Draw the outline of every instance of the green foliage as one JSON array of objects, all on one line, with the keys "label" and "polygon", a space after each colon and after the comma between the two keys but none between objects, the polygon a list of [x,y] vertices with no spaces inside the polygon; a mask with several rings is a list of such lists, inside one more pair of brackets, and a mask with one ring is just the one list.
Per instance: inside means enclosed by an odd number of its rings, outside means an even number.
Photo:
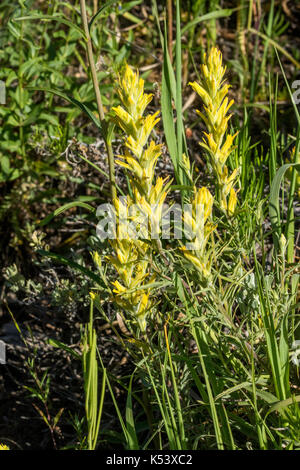
[{"label": "green foliage", "polygon": [[[8,245],[15,258],[3,267],[4,289],[23,301],[45,298],[70,328],[81,327],[78,349],[52,337],[47,344],[69,355],[71,365],[82,361],[82,401],[70,419],[75,436],[65,447],[92,450],[117,445],[130,450],[147,449],[291,450],[300,448],[299,345],[297,219],[297,181],[299,169],[300,125],[296,105],[283,104],[295,112],[294,122],[285,133],[280,105],[281,96],[292,97],[290,64],[299,68],[299,55],[280,41],[290,31],[284,8],[272,0],[253,7],[253,2],[239,1],[236,9],[228,2],[196,0],[174,4],[174,42],[170,44],[164,16],[165,2],[117,2],[90,2],[85,23],[85,1],[62,2],[57,0],[37,6],[35,1],[2,1],[0,8],[0,46],[1,60],[0,79],[6,83],[6,103],[0,106],[0,177],[1,193],[0,222],[11,231]],[[144,240],[139,244],[102,241],[84,234],[70,234],[58,243],[57,232],[71,214],[81,211],[81,224],[96,226],[96,202],[107,199],[108,189],[96,179],[105,177],[113,202],[115,192],[138,199],[139,190],[150,197],[152,179],[145,177],[151,162],[162,151],[161,142],[165,142],[172,166],[168,171],[175,180],[173,187],[161,177],[157,179],[170,203],[192,201],[199,189],[209,208],[203,227],[209,230],[209,245],[204,244],[207,277],[199,269],[200,255],[194,263],[183,254],[187,240]],[[152,123],[136,112],[135,122],[130,115],[133,75],[129,68],[125,111],[118,104],[115,81],[125,62],[145,66],[143,77],[161,65],[161,94],[153,97],[151,113],[161,106],[162,126],[153,132],[152,153],[147,152],[149,163],[137,143],[141,132],[154,127],[155,113]],[[236,55],[229,47],[231,60],[227,61],[232,89],[219,87],[220,101],[210,108],[214,69],[200,95],[211,92],[198,121],[190,108],[194,98],[185,85],[189,78],[205,84],[208,69],[196,67],[210,47],[218,43],[223,27],[237,24]],[[230,118],[219,110],[226,94],[235,98],[230,135],[237,134],[234,146],[226,157],[226,176],[236,174],[234,210],[222,211],[218,192],[220,188],[212,163],[218,161],[212,145],[196,145],[204,123],[209,133],[223,136]],[[37,412],[49,430],[53,447],[57,448],[58,424],[66,418],[62,406],[55,412],[51,402],[51,370],[40,371],[29,347],[26,365],[31,383],[24,385]],[[103,166],[82,152],[77,156],[90,167],[86,177],[73,171],[62,157],[73,138],[86,143],[102,138],[107,152]],[[102,339],[109,337],[110,350],[122,349],[129,367],[116,373],[102,353]],[[127,154],[118,159],[127,174],[114,182],[113,156],[121,153],[116,122],[126,131]],[[78,184],[80,195],[60,191],[69,182]],[[136,37],[152,44],[154,55],[147,45],[136,53]],[[114,410],[113,429],[105,411],[104,403]],[[143,103],[143,82],[134,95]],[[27,341],[11,312],[11,316],[26,346]],[[289,163],[285,153],[292,142],[293,146]],[[44,276],[28,275],[28,266]],[[91,314],[87,323],[84,316],[89,305]],[[144,315],[142,322],[133,315],[138,311]],[[56,266],[64,267],[63,274],[56,272]],[[95,169],[96,181],[88,181]],[[187,131],[197,136],[190,142]],[[33,210],[43,205],[42,215]],[[169,50],[175,51],[173,64]]]}]

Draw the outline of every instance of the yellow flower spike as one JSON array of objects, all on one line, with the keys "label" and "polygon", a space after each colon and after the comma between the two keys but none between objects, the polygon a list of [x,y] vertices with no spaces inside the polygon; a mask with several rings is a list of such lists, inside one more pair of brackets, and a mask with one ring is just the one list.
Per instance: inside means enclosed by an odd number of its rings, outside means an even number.
[{"label": "yellow flower spike", "polygon": [[140,160],[143,154],[144,150],[142,146],[139,141],[138,141],[131,136],[129,136],[126,141],[125,143],[126,147],[130,150],[137,159],[138,160]]},{"label": "yellow flower spike", "polygon": [[218,150],[217,143],[215,142],[213,134],[208,134],[205,132],[203,132],[206,138],[206,141],[205,138],[203,138],[203,142],[207,145],[209,150],[211,151],[214,156],[214,160],[218,160]]},{"label": "yellow flower spike", "polygon": [[187,172],[189,173],[191,169],[190,160],[186,155],[184,152],[182,156],[183,164]]},{"label": "yellow flower spike", "polygon": [[181,249],[186,259],[193,264],[196,269],[200,272],[204,280],[207,280],[210,276],[210,262],[208,261],[209,255],[207,247],[210,237],[216,226],[211,223],[208,219],[211,217],[213,204],[213,197],[210,192],[206,187],[201,187],[203,188],[195,189],[194,198],[192,202],[192,211],[185,211],[184,216],[184,221],[185,229],[189,231],[185,234],[191,239],[188,246]]},{"label": "yellow flower spike", "polygon": [[236,169],[234,170],[230,176],[228,176],[228,170],[227,166],[224,166],[223,168],[223,172],[221,176],[220,180],[222,184],[222,196],[227,197],[230,192],[230,191],[234,184],[236,177],[237,179],[238,174],[238,170]]},{"label": "yellow flower spike", "polygon": [[211,216],[213,204],[213,197],[209,191],[206,187],[201,187],[203,188],[198,189],[193,202],[193,205],[198,206],[203,206],[204,218],[204,224],[210,215]]},{"label": "yellow flower spike", "polygon": [[101,258],[98,252],[93,252],[92,255],[93,260],[95,264],[97,267],[101,267],[102,263]]},{"label": "yellow flower spike", "polygon": [[158,177],[155,184],[151,188],[149,196],[149,200],[150,204],[159,204],[161,205],[164,201],[167,195],[168,190],[170,186],[171,182],[168,177],[164,178],[160,177]]},{"label": "yellow flower spike", "polygon": [[151,171],[154,171],[155,166],[158,158],[161,156],[162,152],[162,147],[160,144],[156,145],[154,141],[151,141],[149,145],[145,150],[142,155],[140,161],[141,165],[146,169],[151,168]]},{"label": "yellow flower spike", "polygon": [[196,82],[189,82],[189,84],[193,89],[201,98],[205,104],[206,106],[210,106],[212,103],[211,99],[209,95],[205,89]]},{"label": "yellow flower spike", "polygon": [[89,292],[90,298],[93,300],[95,300],[96,296],[94,292]]},{"label": "yellow flower spike", "polygon": [[135,121],[144,113],[145,109],[152,99],[153,94],[144,94],[144,80],[139,77],[138,73],[134,73],[132,69],[127,65],[126,65],[124,73],[122,77],[119,77],[119,82],[118,93],[123,105],[131,115]]},{"label": "yellow flower spike", "polygon": [[117,281],[112,282],[112,285],[116,288],[112,291],[119,295],[124,293],[125,291],[126,293],[126,288],[122,285],[121,285],[119,281],[115,280]]},{"label": "yellow flower spike", "polygon": [[227,210],[229,215],[229,216],[233,216],[234,214],[237,203],[237,196],[235,190],[232,188],[231,187],[230,193]]},{"label": "yellow flower spike", "polygon": [[150,135],[154,127],[159,121],[161,119],[157,118],[159,111],[158,111],[152,115],[151,114],[146,117],[143,122],[143,124],[141,128],[138,132],[138,136],[137,138],[138,142],[141,147],[145,146]]},{"label": "yellow flower spike", "polygon": [[159,112],[142,117],[145,109],[151,100],[151,95],[144,94],[144,81],[138,77],[138,74],[133,72],[130,67],[126,66],[122,76],[119,79],[119,85],[118,92],[124,107],[119,106],[113,109],[115,114],[114,121],[126,132],[127,136],[125,142],[126,148],[132,152],[137,161],[132,158],[125,151],[125,155],[117,160],[117,164],[126,168],[131,171],[132,175],[131,184],[136,187],[137,191],[133,191],[138,197],[138,193],[148,198],[152,183],[157,159],[161,154],[161,146],[151,141],[149,145],[145,148],[152,130],[159,120],[158,116]]},{"label": "yellow flower spike", "polygon": [[125,154],[125,156],[120,155],[118,156],[119,160],[115,160],[118,165],[130,170],[138,179],[142,179],[143,177],[143,169],[136,159],[129,154]]},{"label": "yellow flower spike", "polygon": [[140,328],[143,333],[146,331],[147,323],[146,319],[151,309],[152,305],[151,301],[149,300],[150,292],[148,291],[149,292],[144,292],[138,295],[137,300],[137,302],[135,310],[135,314]]},{"label": "yellow flower spike", "polygon": [[232,179],[228,175],[228,169],[225,164],[230,154],[233,150],[233,143],[237,133],[233,135],[226,135],[228,128],[228,123],[231,117],[228,113],[234,102],[234,100],[229,101],[227,96],[230,86],[224,82],[224,77],[226,70],[222,63],[222,53],[214,46],[210,51],[209,55],[205,54],[204,59],[204,64],[200,65],[201,75],[201,81],[199,85],[196,81],[189,84],[200,97],[204,104],[203,110],[197,112],[203,120],[207,128],[208,132],[204,132],[204,138],[200,145],[206,149],[210,159],[211,165],[216,177],[217,183],[217,195],[221,208],[230,215],[227,209],[228,204],[225,199],[231,190],[233,182],[239,172],[235,170]]},{"label": "yellow flower spike", "polygon": [[115,302],[135,319],[141,331],[145,332],[147,325],[147,318],[152,306],[150,298],[151,292],[142,288],[148,280],[150,267],[149,260],[151,253],[150,245],[143,242],[140,237],[149,238],[146,225],[154,220],[155,230],[159,232],[159,225],[162,209],[170,184],[166,179],[159,178],[155,181],[155,169],[157,161],[162,152],[161,147],[149,138],[155,126],[159,122],[158,112],[143,117],[146,108],[152,99],[152,95],[144,93],[144,81],[127,65],[118,78],[118,92],[122,105],[117,107],[113,108],[114,115],[113,119],[125,133],[124,142],[125,150],[124,155],[119,155],[116,163],[130,172],[130,182],[132,190],[132,198],[128,199],[127,215],[130,221],[135,223],[140,238],[134,240],[126,230],[122,215],[124,208],[121,202],[114,201],[118,222],[117,239],[111,242],[115,255],[108,258],[118,273],[120,280],[115,280],[113,293]]},{"label": "yellow flower spike", "polygon": [[228,157],[233,149],[232,146],[234,140],[238,133],[237,131],[234,135],[227,135],[226,138],[225,142],[222,147],[221,149],[220,156],[221,154],[220,162],[223,166],[226,162]]}]

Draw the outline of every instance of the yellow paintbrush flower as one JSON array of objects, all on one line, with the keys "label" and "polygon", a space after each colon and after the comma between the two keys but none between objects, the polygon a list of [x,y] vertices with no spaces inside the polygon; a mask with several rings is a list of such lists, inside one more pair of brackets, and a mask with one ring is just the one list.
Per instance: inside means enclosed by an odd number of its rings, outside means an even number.
[{"label": "yellow paintbrush flower", "polygon": [[[204,108],[203,112],[196,110],[206,125],[208,132],[204,132],[203,142],[199,143],[207,150],[209,156],[210,162],[217,179],[217,196],[221,207],[230,217],[233,213],[232,209],[234,201],[237,204],[237,198],[233,200],[233,192],[231,191],[234,181],[238,174],[238,170],[234,171],[231,176],[228,176],[228,168],[225,163],[233,149],[233,143],[237,133],[233,135],[228,134],[225,136],[231,116],[228,112],[235,100],[229,101],[227,95],[230,86],[224,82],[224,77],[226,70],[222,63],[222,54],[217,48],[213,47],[208,56],[205,53],[205,63],[200,66],[201,76],[201,83],[194,82],[190,84],[193,89],[201,98],[204,104]],[[230,210],[228,197],[231,193]]]},{"label": "yellow paintbrush flower", "polygon": [[135,121],[143,114],[147,106],[152,99],[152,94],[144,94],[144,80],[139,77],[138,73],[134,73],[132,69],[126,64],[123,74],[119,76],[119,82],[118,93],[121,101],[125,109],[129,110],[128,111]]},{"label": "yellow paintbrush flower", "polygon": [[210,260],[206,258],[206,260],[201,262],[198,256],[194,254],[189,250],[185,247],[184,247],[180,249],[184,252],[183,253],[187,260],[191,262],[194,266],[200,273],[204,280],[207,280],[210,276],[211,262]]},{"label": "yellow paintbrush flower", "polygon": [[122,223],[124,212],[123,204],[119,201],[114,202],[118,222],[117,239],[110,241],[116,255],[108,258],[118,273],[120,280],[115,281],[113,290],[115,302],[129,314],[136,319],[142,332],[146,329],[146,319],[153,305],[150,298],[151,290],[143,288],[145,284],[154,281],[154,275],[149,282],[149,260],[151,256],[151,247],[140,239],[149,237],[149,231],[153,238],[157,238],[160,231],[160,223],[163,206],[170,184],[166,179],[158,178],[155,182],[155,169],[157,161],[161,153],[161,146],[149,139],[154,127],[159,121],[158,112],[144,116],[145,109],[152,99],[152,94],[144,94],[144,81],[127,64],[118,80],[118,92],[121,102],[120,106],[112,108],[114,114],[113,121],[125,132],[124,143],[124,155],[118,155],[117,164],[129,171],[130,182],[132,191],[132,199],[128,198],[127,218],[138,228],[138,237],[134,236],[133,231],[128,230],[128,225]]},{"label": "yellow paintbrush flower", "polygon": [[216,228],[210,220],[212,212],[213,202],[213,197],[206,187],[204,187],[197,189],[195,187],[195,192],[190,211],[185,210],[183,218],[184,218],[184,227],[185,233],[190,242],[187,246],[181,248],[185,257],[198,269],[204,279],[208,279],[210,275],[211,261],[210,252],[207,248],[208,241],[212,233]]},{"label": "yellow paintbrush flower", "polygon": [[4,444],[0,444],[0,450],[10,450],[8,446]]},{"label": "yellow paintbrush flower", "polygon": [[209,191],[206,187],[199,188],[196,192],[193,202],[192,201],[193,206],[193,210],[195,215],[197,214],[197,209],[198,207],[203,208],[204,224],[210,215],[211,216],[213,204],[213,197]]},{"label": "yellow paintbrush flower", "polygon": [[237,203],[237,196],[235,190],[232,188],[231,187],[230,193],[227,210],[228,210],[228,212],[229,216],[233,216],[234,214]]},{"label": "yellow paintbrush flower", "polygon": [[119,77],[118,84],[118,92],[123,106],[114,107],[112,109],[114,113],[114,120],[118,125],[126,133],[125,142],[126,150],[123,156],[118,156],[117,163],[130,171],[132,179],[132,185],[137,188],[141,195],[148,199],[153,182],[156,163],[161,153],[161,145],[158,145],[152,140],[148,143],[150,135],[155,126],[159,121],[158,116],[159,112],[142,116],[145,110],[152,98],[152,94],[144,94],[144,81],[126,65],[123,75]]}]

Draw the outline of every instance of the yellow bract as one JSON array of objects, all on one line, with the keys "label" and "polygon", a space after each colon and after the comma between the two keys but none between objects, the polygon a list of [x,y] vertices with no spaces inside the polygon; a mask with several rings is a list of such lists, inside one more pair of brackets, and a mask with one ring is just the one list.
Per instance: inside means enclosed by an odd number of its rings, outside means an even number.
[{"label": "yellow bract", "polygon": [[228,205],[227,209],[228,211],[229,216],[232,216],[234,213],[237,202],[237,197],[236,193],[233,188],[231,188],[230,193]]},{"label": "yellow bract", "polygon": [[205,123],[209,132],[204,132],[205,137],[201,144],[207,151],[209,155],[211,164],[217,178],[217,192],[221,208],[230,216],[234,214],[237,201],[235,190],[233,188],[234,182],[238,175],[238,170],[235,170],[229,177],[226,162],[233,149],[233,142],[237,134],[225,136],[228,126],[228,122],[231,116],[228,112],[234,101],[229,101],[227,95],[230,86],[225,83],[223,79],[227,68],[222,66],[222,54],[217,48],[213,47],[208,56],[205,54],[204,59],[205,63],[200,66],[201,74],[201,83],[194,82],[190,84],[194,90],[201,98],[204,104],[204,112],[197,111]]},{"label": "yellow bract", "polygon": [[[155,239],[160,234],[160,222],[164,203],[170,184],[166,179],[159,178],[155,181],[155,169],[157,161],[161,154],[161,145],[157,145],[153,140],[148,143],[151,132],[159,120],[157,112],[143,116],[145,110],[153,95],[144,93],[144,81],[127,64],[118,80],[118,92],[122,105],[112,108],[114,115],[113,119],[126,134],[124,139],[125,149],[124,155],[118,155],[116,163],[129,171],[132,191],[132,198],[127,197],[129,217],[133,223],[140,228],[139,233],[149,239],[149,233],[155,232]],[[146,319],[153,305],[150,299],[151,290],[143,286],[154,281],[155,276],[149,276],[149,263],[151,256],[151,247],[140,239],[134,238],[126,226],[122,226],[122,217],[119,217],[122,207],[119,201],[114,201],[118,223],[117,238],[111,242],[115,255],[108,258],[118,273],[120,280],[115,280],[113,292],[116,303],[136,319],[142,332],[146,330]]]},{"label": "yellow bract", "polygon": [[122,103],[124,107],[136,122],[140,116],[142,116],[147,106],[152,99],[152,94],[144,94],[144,80],[140,78],[138,74],[133,72],[131,68],[127,64],[123,73],[119,78],[119,82],[118,93]]},{"label": "yellow bract", "polygon": [[8,446],[3,444],[0,444],[0,450],[10,450]]},{"label": "yellow bract", "polygon": [[184,227],[186,236],[190,239],[192,246],[183,247],[182,250],[184,255],[198,270],[204,279],[207,280],[210,276],[211,261],[210,252],[207,248],[208,241],[212,233],[216,228],[209,219],[211,218],[213,203],[213,197],[206,187],[204,187],[197,189],[195,188],[193,200],[191,206],[191,211],[184,211]]}]

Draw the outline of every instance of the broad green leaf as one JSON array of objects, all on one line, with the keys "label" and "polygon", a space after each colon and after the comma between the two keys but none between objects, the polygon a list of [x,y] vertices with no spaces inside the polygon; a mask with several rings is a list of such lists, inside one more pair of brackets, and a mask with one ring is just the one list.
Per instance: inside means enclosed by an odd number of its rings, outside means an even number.
[{"label": "broad green leaf", "polygon": [[267,415],[275,411],[279,411],[280,412],[285,408],[293,404],[293,403],[297,403],[300,402],[300,395],[296,395],[298,396],[292,396],[292,397],[285,400],[279,401],[274,404],[273,405],[268,412]]}]

